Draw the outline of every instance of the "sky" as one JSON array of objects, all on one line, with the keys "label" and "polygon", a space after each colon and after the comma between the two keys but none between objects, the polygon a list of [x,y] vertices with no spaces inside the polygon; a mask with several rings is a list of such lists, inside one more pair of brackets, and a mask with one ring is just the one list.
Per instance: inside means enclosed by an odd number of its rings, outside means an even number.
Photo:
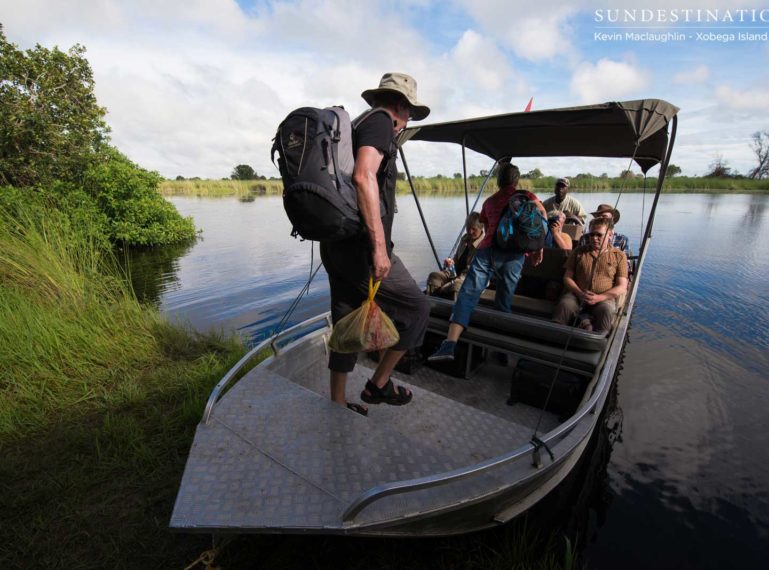
[{"label": "sky", "polygon": [[[354,116],[367,108],[359,93],[376,86],[384,72],[403,71],[417,79],[419,99],[433,110],[425,123],[521,111],[533,96],[533,110],[645,98],[662,98],[680,107],[678,135],[672,161],[687,175],[703,175],[718,157],[737,172],[746,173],[755,164],[750,135],[769,126],[769,2],[733,0],[541,1],[495,0],[301,0],[277,2],[253,0],[0,0],[0,21],[9,40],[22,48],[84,45],[94,72],[96,96],[107,112],[113,143],[137,163],[166,177],[227,178],[236,164],[250,164],[261,176],[279,175],[268,155],[279,122],[295,107],[342,105]],[[405,149],[412,174],[428,176],[461,172],[461,150],[451,145],[409,143]],[[524,172],[536,167],[552,176],[572,176],[582,172],[615,175],[628,166],[626,161],[585,158],[521,158],[516,161]],[[468,170],[472,173],[492,166],[488,158],[468,153]]]}]

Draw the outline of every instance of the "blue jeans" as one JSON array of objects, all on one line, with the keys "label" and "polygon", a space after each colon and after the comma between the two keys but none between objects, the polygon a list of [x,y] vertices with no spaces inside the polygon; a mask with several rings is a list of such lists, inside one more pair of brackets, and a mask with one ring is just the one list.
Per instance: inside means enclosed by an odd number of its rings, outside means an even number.
[{"label": "blue jeans", "polygon": [[496,274],[497,280],[495,299],[495,308],[506,313],[512,312],[512,300],[523,266],[525,258],[523,253],[489,247],[477,251],[477,252],[456,299],[450,320],[467,328],[471,315],[488,284],[491,277]]}]

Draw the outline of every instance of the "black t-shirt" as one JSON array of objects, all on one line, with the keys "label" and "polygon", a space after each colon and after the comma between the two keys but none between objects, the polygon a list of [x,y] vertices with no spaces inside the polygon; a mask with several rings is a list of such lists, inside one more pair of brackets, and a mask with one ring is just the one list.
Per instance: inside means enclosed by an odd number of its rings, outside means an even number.
[{"label": "black t-shirt", "polygon": [[377,175],[381,198],[380,203],[381,213],[388,253],[391,253],[391,233],[395,207],[395,184],[397,176],[395,154],[396,147],[394,142],[393,121],[389,114],[385,112],[376,112],[370,116],[360,125],[356,129],[354,151],[356,155],[359,148],[363,146],[371,146],[381,151],[384,155],[382,162]]}]

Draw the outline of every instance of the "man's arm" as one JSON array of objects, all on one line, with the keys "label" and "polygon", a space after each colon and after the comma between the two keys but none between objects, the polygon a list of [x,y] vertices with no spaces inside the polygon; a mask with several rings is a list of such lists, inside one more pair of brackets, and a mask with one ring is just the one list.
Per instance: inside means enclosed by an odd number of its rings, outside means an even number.
[{"label": "man's arm", "polygon": [[584,295],[584,293],[574,280],[574,270],[567,269],[564,274],[563,282],[566,289],[570,292],[574,294],[577,298],[582,299]]},{"label": "man's arm", "polygon": [[615,279],[615,283],[613,287],[601,294],[589,293],[586,295],[585,300],[587,304],[592,305],[605,301],[614,299],[627,292],[628,282],[628,278],[617,276]]},{"label": "man's arm", "polygon": [[384,157],[383,153],[374,147],[364,146],[357,151],[353,176],[353,181],[356,187],[358,206],[372,248],[372,274],[375,280],[383,280],[388,274],[391,266],[387,251],[384,231],[381,218],[379,194],[380,193],[376,175]]},{"label": "man's arm", "polygon": [[552,230],[553,240],[557,247],[564,250],[572,250],[572,241],[571,236],[559,230],[553,231]]},{"label": "man's arm", "polygon": [[571,236],[562,231],[564,223],[565,217],[561,212],[555,222],[550,225],[550,231],[552,235],[555,246],[564,250],[572,250],[572,241]]}]

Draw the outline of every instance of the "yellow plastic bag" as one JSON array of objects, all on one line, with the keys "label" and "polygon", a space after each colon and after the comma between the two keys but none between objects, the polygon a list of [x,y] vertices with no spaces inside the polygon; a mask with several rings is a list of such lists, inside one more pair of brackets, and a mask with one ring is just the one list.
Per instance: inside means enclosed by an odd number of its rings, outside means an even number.
[{"label": "yellow plastic bag", "polygon": [[390,318],[386,315],[373,300],[377,292],[381,282],[377,281],[375,285],[370,277],[368,299],[358,308],[337,322],[329,340],[329,349],[339,353],[349,353],[375,351],[391,347],[399,341],[399,334]]}]

